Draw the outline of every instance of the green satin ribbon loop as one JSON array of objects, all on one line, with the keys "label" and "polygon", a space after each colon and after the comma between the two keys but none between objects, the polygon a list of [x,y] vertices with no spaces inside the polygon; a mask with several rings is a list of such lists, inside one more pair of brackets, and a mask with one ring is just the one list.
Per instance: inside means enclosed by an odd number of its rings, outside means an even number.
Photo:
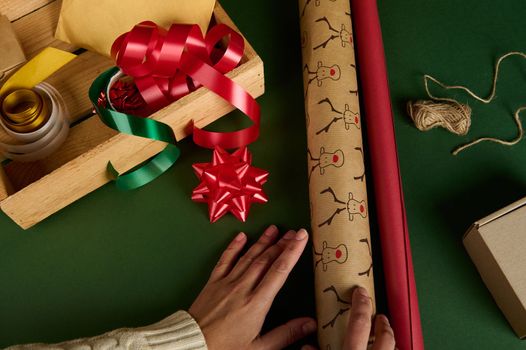
[{"label": "green satin ribbon loop", "polygon": [[167,125],[161,122],[147,118],[143,118],[119,112],[109,109],[104,106],[99,105],[99,99],[101,92],[105,92],[110,80],[118,71],[118,67],[113,67],[105,72],[95,79],[89,90],[89,96],[92,103],[101,120],[109,127],[122,133],[151,139],[168,143],[166,148],[137,169],[131,171],[125,174],[119,174],[110,161],[106,169],[116,183],[117,187],[126,190],[136,189],[152,181],[169,169],[176,162],[180,155],[180,152],[176,145],[176,139],[172,129]]}]

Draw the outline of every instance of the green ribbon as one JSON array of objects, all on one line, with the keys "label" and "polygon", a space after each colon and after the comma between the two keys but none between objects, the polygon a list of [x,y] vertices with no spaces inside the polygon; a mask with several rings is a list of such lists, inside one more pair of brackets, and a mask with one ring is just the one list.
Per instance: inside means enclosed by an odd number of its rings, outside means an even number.
[{"label": "green ribbon", "polygon": [[168,143],[165,149],[141,165],[136,169],[124,174],[120,174],[114,167],[111,162],[108,162],[107,171],[116,183],[117,187],[126,190],[135,189],[147,184],[155,179],[171,167],[176,162],[180,155],[180,151],[175,144],[177,142],[172,129],[167,124],[151,119],[139,117],[115,111],[99,105],[98,101],[101,92],[105,92],[110,80],[118,71],[119,67],[113,67],[103,73],[95,79],[89,90],[89,97],[95,109],[103,123],[109,127],[122,133],[138,136]]}]

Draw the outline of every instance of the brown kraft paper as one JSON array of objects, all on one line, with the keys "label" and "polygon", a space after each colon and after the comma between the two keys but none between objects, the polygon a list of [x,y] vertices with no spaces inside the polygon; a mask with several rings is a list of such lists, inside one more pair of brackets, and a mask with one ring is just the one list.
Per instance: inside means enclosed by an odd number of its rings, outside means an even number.
[{"label": "brown kraft paper", "polygon": [[315,289],[318,324],[318,337],[321,350],[338,350],[342,348],[349,316],[352,289],[358,285],[366,288],[374,301],[374,288],[370,234],[361,123],[349,0],[299,0],[305,105],[308,142],[308,170],[315,273]]},{"label": "brown kraft paper", "polygon": [[1,14],[0,15],[0,85],[6,80],[11,73],[27,61],[26,60],[23,50],[12,27],[11,23],[7,17]]}]

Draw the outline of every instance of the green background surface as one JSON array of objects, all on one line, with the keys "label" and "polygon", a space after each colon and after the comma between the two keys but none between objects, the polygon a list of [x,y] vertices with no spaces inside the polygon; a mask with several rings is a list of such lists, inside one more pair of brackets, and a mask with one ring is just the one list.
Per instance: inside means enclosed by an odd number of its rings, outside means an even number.
[{"label": "green background surface", "polygon": [[[259,99],[263,114],[262,138],[252,146],[256,166],[270,170],[271,177],[266,189],[271,199],[269,204],[252,208],[248,222],[243,224],[228,216],[212,225],[207,222],[206,206],[190,202],[189,196],[196,183],[190,164],[209,160],[210,152],[196,147],[188,140],[181,142],[182,156],[177,165],[150,185],[132,192],[122,192],[110,184],[83,198],[27,232],[20,229],[4,215],[0,215],[0,347],[26,342],[56,342],[77,337],[95,335],[118,327],[145,325],[156,321],[178,309],[187,308],[203,285],[219,254],[236,232],[243,230],[254,240],[269,223],[276,223],[281,229],[308,227],[307,168],[297,1],[252,0],[248,1],[223,0],[222,4],[265,62],[267,93]],[[515,57],[503,66],[495,103],[486,106],[460,95],[455,95],[473,107],[474,116],[471,132],[465,138],[440,130],[423,133],[414,128],[404,111],[407,99],[424,97],[421,74],[429,73],[448,83],[466,84],[482,94],[489,93],[493,63],[499,55],[512,50],[526,50],[526,31],[524,25],[526,6],[523,1],[454,0],[381,0],[379,4],[385,44],[403,181],[426,349],[525,349],[526,345],[515,336],[485,287],[461,243],[462,234],[473,221],[526,195],[526,146],[524,142],[512,148],[485,143],[454,158],[449,151],[457,145],[478,136],[489,135],[511,138],[516,132],[511,116],[514,110],[526,101],[526,63]],[[307,251],[271,310],[266,327],[271,327],[299,315],[314,315],[311,252]],[[242,118],[235,113],[219,122],[224,129],[238,126]],[[377,277],[381,275],[381,264],[376,264]],[[385,301],[380,290],[380,310]]]}]

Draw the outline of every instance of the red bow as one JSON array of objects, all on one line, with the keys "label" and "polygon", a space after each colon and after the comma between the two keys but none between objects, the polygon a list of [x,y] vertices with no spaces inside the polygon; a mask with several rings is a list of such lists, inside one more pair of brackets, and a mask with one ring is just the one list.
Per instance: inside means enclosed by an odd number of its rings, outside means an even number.
[{"label": "red bow", "polygon": [[265,203],[269,200],[263,191],[262,186],[267,181],[269,172],[251,166],[252,156],[246,147],[239,149],[231,154],[219,148],[214,149],[213,159],[211,163],[199,163],[193,165],[194,171],[201,182],[194,190],[192,194],[192,200],[199,202],[205,202],[209,204],[209,214],[211,222],[215,222],[229,211],[240,220],[244,222],[247,218],[248,212],[252,203]]}]

